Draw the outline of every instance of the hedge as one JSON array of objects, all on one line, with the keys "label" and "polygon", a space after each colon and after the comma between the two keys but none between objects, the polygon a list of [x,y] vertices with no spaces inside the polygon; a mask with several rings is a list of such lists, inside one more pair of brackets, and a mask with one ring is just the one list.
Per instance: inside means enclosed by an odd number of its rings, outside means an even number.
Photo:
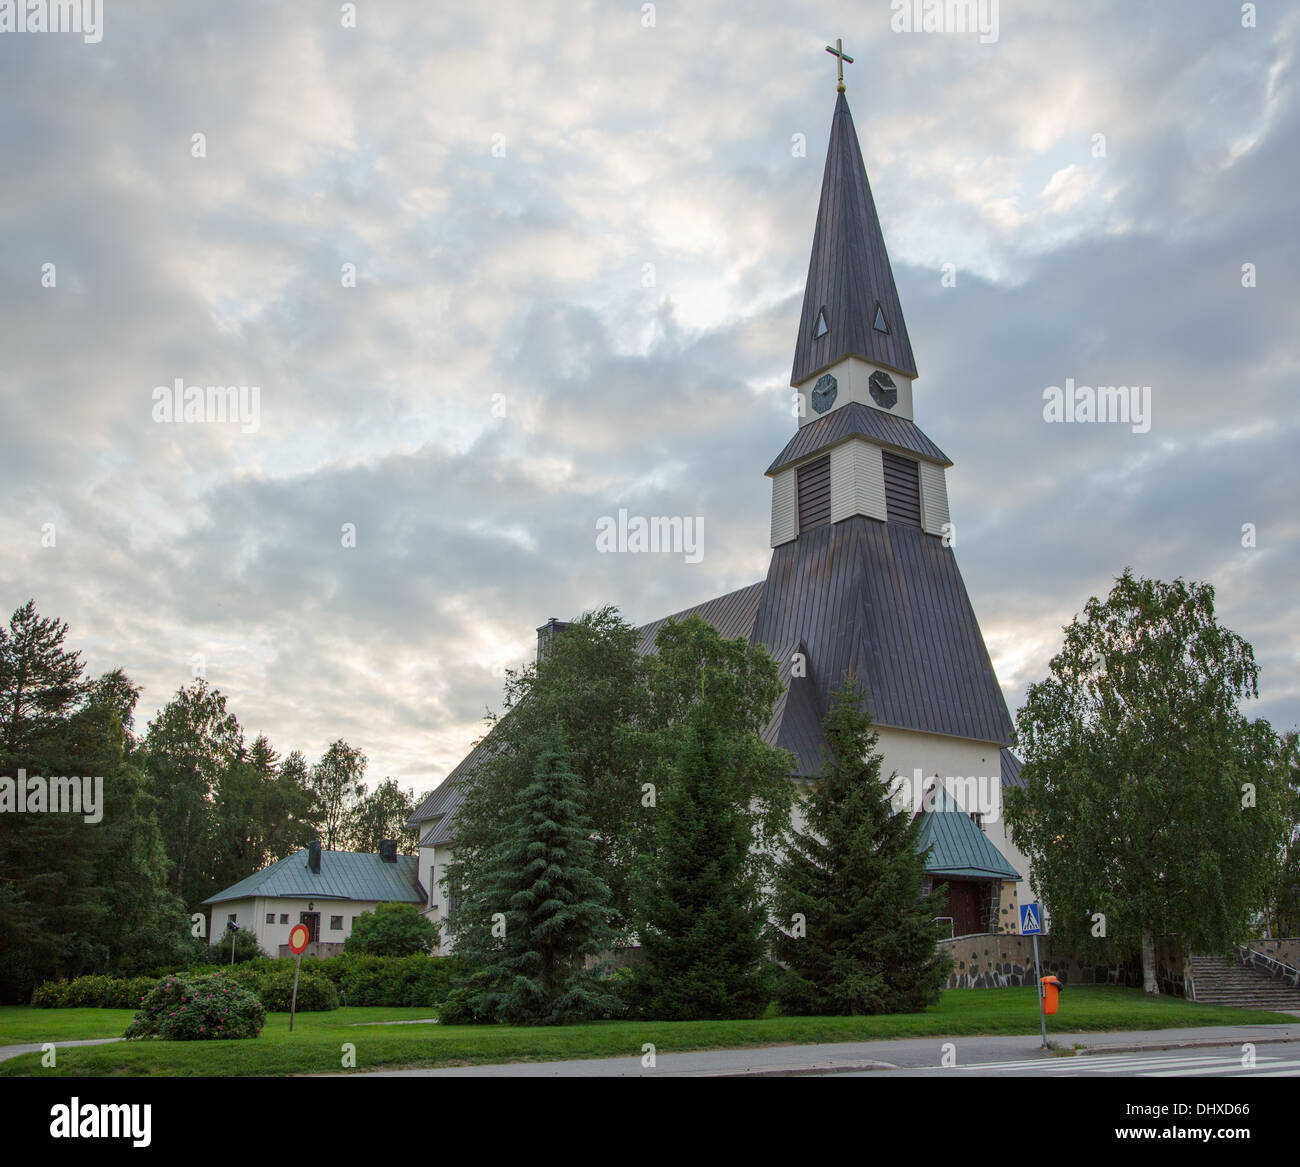
[{"label": "hedge", "polygon": [[[331,958],[305,958],[302,962],[297,1008],[304,1011],[328,1011],[341,1005],[436,1008],[444,1003],[459,969],[456,959],[418,955],[403,957],[344,955]],[[73,980],[45,982],[34,991],[32,1005],[45,1008],[72,1007],[139,1008],[142,998],[157,984],[154,977],[114,978],[103,976],[84,976]],[[183,978],[215,974],[256,994],[268,1011],[287,1012],[292,989],[293,961],[263,957],[216,969],[209,965],[174,971]]]}]

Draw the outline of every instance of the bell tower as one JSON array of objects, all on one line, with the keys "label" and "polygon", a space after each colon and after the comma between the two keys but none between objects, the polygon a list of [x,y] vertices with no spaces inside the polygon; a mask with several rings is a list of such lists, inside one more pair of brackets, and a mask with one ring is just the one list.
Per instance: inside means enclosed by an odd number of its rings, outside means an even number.
[{"label": "bell tower", "polygon": [[[765,473],[773,480],[771,543],[774,548],[798,538],[801,532],[856,516],[908,523],[941,538],[949,529],[945,471],[952,462],[913,422],[913,387],[917,374],[909,336],[841,75],[832,122],[791,378],[797,401],[798,432]],[[847,62],[839,43],[832,53]]]}]

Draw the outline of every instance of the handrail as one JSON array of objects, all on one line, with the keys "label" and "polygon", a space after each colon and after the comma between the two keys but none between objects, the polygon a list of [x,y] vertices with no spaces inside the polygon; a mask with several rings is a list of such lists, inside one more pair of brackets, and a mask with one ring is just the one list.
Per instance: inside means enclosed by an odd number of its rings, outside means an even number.
[{"label": "handrail", "polygon": [[1244,965],[1248,962],[1243,958],[1243,953],[1249,953],[1252,957],[1265,962],[1265,964],[1280,971],[1284,975],[1288,975],[1295,978],[1300,984],[1300,970],[1267,954],[1254,949],[1248,945],[1234,945],[1234,954],[1238,964]]}]

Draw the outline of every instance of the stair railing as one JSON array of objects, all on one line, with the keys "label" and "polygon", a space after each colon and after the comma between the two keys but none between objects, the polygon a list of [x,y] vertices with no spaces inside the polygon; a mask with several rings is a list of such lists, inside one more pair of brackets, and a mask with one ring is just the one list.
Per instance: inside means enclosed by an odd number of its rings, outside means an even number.
[{"label": "stair railing", "polygon": [[1272,978],[1289,984],[1293,987],[1300,989],[1300,970],[1273,957],[1252,948],[1248,945],[1235,945],[1234,952],[1237,963],[1242,966],[1256,968]]}]

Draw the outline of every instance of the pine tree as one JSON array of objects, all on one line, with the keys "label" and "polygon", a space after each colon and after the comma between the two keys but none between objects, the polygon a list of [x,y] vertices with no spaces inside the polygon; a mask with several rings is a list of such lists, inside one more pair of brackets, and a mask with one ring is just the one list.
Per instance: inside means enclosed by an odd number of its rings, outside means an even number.
[{"label": "pine tree", "polygon": [[579,781],[567,759],[563,732],[557,723],[536,761],[531,779],[509,808],[498,842],[491,848],[481,892],[462,902],[455,913],[465,925],[457,934],[456,955],[479,967],[469,986],[478,998],[473,1013],[512,1023],[559,1024],[619,1012],[622,1003],[586,965],[586,958],[611,949],[615,939],[607,886],[594,872],[596,855],[589,825],[582,811]]},{"label": "pine tree", "polygon": [[655,816],[654,845],[645,862],[642,949],[646,964],[637,970],[636,986],[641,1012],[659,1019],[750,1018],[761,1014],[769,1000],[762,983],[765,917],[751,847],[752,821],[745,803],[737,798],[734,776],[738,741],[720,731],[716,709],[703,700],[692,706],[678,730],[679,745],[668,769]]},{"label": "pine tree", "polygon": [[779,982],[778,1001],[786,1014],[837,1015],[916,1011],[935,1002],[949,972],[950,958],[937,952],[931,919],[942,912],[942,894],[922,895],[925,857],[917,851],[922,824],[920,816],[892,809],[888,785],[880,779],[881,760],[863,689],[849,677],[832,696],[830,709],[823,723],[831,754],[805,802],[806,829],[793,832],[779,867],[774,911],[779,926],[772,949],[786,968]]}]

